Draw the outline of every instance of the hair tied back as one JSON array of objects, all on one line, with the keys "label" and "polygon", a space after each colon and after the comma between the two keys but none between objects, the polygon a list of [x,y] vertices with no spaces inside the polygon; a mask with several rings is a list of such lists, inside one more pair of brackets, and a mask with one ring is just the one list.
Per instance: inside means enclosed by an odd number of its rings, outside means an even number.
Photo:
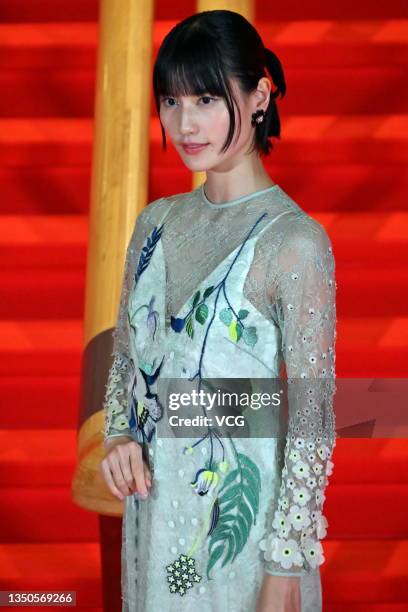
[{"label": "hair tied back", "polygon": [[277,88],[274,92],[271,93],[272,98],[276,98],[280,94],[281,98],[285,95],[286,91],[286,84],[283,69],[280,61],[277,55],[272,51],[266,47],[264,47],[265,57],[265,64],[271,76],[273,81]]}]

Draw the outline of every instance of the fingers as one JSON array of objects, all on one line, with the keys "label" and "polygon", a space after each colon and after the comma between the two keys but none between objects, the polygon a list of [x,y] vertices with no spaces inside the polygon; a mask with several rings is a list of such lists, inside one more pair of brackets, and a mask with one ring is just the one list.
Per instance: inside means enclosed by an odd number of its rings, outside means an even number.
[{"label": "fingers", "polygon": [[149,480],[151,481],[150,473],[143,459],[141,445],[133,445],[130,451],[130,462],[133,478],[136,484],[136,489],[144,499],[148,496],[147,483]]},{"label": "fingers", "polygon": [[118,457],[117,458],[116,451],[112,452],[103,460],[102,465],[103,473],[108,486],[112,493],[121,500],[123,500],[125,496],[129,495],[129,489],[124,478]]},{"label": "fingers", "polygon": [[106,482],[108,487],[112,494],[119,498],[122,501],[124,498],[124,496],[120,490],[116,486],[111,473],[110,468],[108,463],[105,463],[105,458],[101,464],[101,469]]},{"label": "fingers", "polygon": [[143,458],[141,445],[133,441],[119,443],[110,449],[101,463],[101,470],[110,492],[122,501],[124,497],[136,491],[144,498],[148,496],[147,485],[151,487],[151,477],[150,472]]},{"label": "fingers", "polygon": [[145,482],[149,489],[150,488],[152,484],[152,481],[150,472],[149,467],[145,464],[147,463],[143,462],[144,474]]}]

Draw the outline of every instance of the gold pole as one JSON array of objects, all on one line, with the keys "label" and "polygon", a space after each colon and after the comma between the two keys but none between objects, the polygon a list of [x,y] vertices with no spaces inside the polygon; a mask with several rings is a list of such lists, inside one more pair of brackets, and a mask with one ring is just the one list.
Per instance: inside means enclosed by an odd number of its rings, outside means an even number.
[{"label": "gold pole", "polygon": [[102,407],[108,371],[112,360],[112,330],[115,326],[122,282],[125,253],[138,214],[147,203],[148,191],[151,62],[152,50],[153,0],[120,0],[101,0],[100,7],[99,32],[92,169],[84,328],[84,350],[82,358],[80,404],[78,431],[78,460],[72,483],[73,500],[81,507],[110,515],[122,514],[123,504],[109,492],[100,472],[100,463],[103,456],[103,440],[104,416]]},{"label": "gold pole", "polygon": [[197,12],[200,12],[208,10],[230,10],[242,14],[252,24],[255,16],[255,5],[254,0],[197,0]]}]

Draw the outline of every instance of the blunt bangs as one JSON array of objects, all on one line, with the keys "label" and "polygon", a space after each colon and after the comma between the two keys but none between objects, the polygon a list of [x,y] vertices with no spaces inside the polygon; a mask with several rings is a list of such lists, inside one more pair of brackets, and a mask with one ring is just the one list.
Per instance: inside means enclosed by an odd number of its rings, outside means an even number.
[{"label": "blunt bangs", "polygon": [[[156,61],[153,74],[153,83],[157,112],[160,117],[160,97],[198,96],[206,94],[224,98],[227,106],[230,118],[230,125],[227,139],[223,146],[223,152],[227,149],[231,142],[235,129],[234,97],[229,84],[228,76],[225,71],[225,62],[220,61],[220,56],[215,39],[211,40],[206,33],[201,30],[195,30],[195,37],[187,37],[182,42],[178,40],[171,49],[167,49],[164,42]],[[167,149],[165,133],[161,123],[164,150]],[[238,114],[241,121],[239,109],[237,105]]]}]

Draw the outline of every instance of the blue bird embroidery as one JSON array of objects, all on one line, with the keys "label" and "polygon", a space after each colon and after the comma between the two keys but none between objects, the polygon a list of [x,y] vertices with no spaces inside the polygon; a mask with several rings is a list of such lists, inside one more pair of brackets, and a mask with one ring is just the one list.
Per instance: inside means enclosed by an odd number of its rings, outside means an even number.
[{"label": "blue bird embroidery", "polygon": [[148,374],[139,367],[135,370],[131,388],[131,395],[130,418],[129,423],[131,431],[135,433],[138,440],[150,442],[152,438],[157,422],[163,417],[163,407],[158,398],[157,394],[151,392],[150,385],[153,385],[159,375],[164,359],[164,355],[160,364],[153,374]]}]

